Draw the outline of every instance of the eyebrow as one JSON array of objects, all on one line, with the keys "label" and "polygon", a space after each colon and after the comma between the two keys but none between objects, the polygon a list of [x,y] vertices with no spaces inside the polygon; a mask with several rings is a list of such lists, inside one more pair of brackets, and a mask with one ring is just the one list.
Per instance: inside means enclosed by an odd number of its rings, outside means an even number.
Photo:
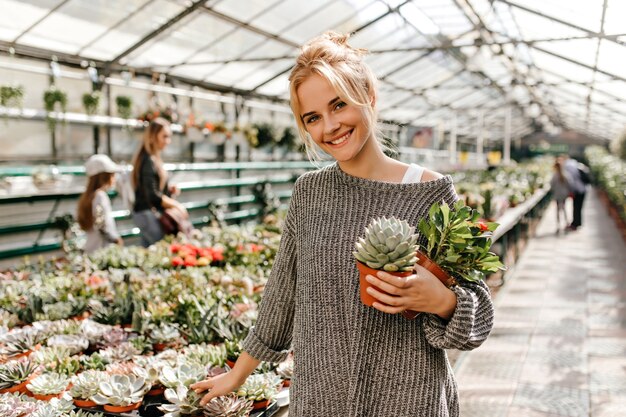
[{"label": "eyebrow", "polygon": [[[303,121],[304,119],[305,118],[316,113],[315,111],[310,111],[312,112],[308,112],[300,116]],[[332,99],[328,102],[328,106],[331,106],[336,102],[340,100],[340,99],[338,96]]]}]

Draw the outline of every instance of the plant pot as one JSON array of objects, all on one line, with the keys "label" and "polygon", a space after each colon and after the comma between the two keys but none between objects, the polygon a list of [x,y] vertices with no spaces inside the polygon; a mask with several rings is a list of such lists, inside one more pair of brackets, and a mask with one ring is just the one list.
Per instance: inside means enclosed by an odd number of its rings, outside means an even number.
[{"label": "plant pot", "polygon": [[160,343],[154,343],[153,346],[153,350],[156,352],[160,352],[166,349],[168,344],[159,342]]},{"label": "plant pot", "polygon": [[228,360],[227,358],[226,363],[231,369],[234,368],[235,364],[235,361],[233,361],[229,359]]},{"label": "plant pot", "polygon": [[291,380],[289,379],[285,379],[282,384],[283,388],[287,388],[290,387],[291,383]]},{"label": "plant pot", "polygon": [[[377,301],[374,297],[367,293],[367,288],[371,287],[382,293],[387,294],[386,292],[372,285],[365,279],[367,275],[371,275],[375,276],[380,271],[371,268],[361,262],[357,261],[357,267],[359,271],[360,275],[360,297],[362,302],[367,306],[373,306],[373,303]],[[408,272],[387,272],[392,275],[400,277],[406,277],[412,274],[414,272],[410,271]]]},{"label": "plant pot", "polygon": [[54,398],[60,398],[62,394],[63,393],[53,394],[39,394],[33,393],[33,397],[38,400],[45,401],[49,401]]},{"label": "plant pot", "polygon": [[418,250],[417,255],[418,259],[417,264],[423,267],[429,271],[439,279],[445,286],[449,288],[455,285],[457,285],[457,281],[441,268],[425,254]]},{"label": "plant pot", "polygon": [[163,394],[165,390],[165,388],[161,386],[156,386],[158,387],[154,387],[149,391],[148,391],[146,395],[149,396],[158,396]]},{"label": "plant pot", "polygon": [[72,400],[77,407],[87,408],[96,407],[97,405],[98,404],[93,401],[89,400],[77,399]]},{"label": "plant pot", "polygon": [[18,384],[11,387],[0,390],[0,394],[9,393],[13,393],[18,392],[22,394],[26,394],[28,391],[26,387],[26,385],[30,382],[30,378],[27,378],[26,380]]},{"label": "plant pot", "polygon": [[261,401],[254,401],[253,404],[253,410],[255,410],[264,409],[268,407],[270,403],[270,400],[263,400]]},{"label": "plant pot", "polygon": [[138,402],[138,403],[127,405],[129,406],[117,406],[106,404],[103,406],[104,410],[109,412],[116,413],[121,413],[130,411],[135,410],[139,408],[142,402]]}]

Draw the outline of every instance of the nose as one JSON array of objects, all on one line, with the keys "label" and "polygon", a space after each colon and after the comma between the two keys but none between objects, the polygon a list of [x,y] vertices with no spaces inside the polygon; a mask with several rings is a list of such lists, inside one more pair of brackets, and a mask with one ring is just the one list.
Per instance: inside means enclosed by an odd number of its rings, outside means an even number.
[{"label": "nose", "polygon": [[331,114],[331,115],[326,116],[323,120],[324,120],[324,133],[327,135],[331,135],[335,133],[339,128],[340,127],[340,123],[339,122],[335,116]]}]

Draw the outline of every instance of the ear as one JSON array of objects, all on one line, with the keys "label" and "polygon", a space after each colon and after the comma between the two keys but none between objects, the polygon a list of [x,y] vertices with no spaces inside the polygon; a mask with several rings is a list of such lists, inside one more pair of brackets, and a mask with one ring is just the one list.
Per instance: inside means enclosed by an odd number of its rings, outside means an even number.
[{"label": "ear", "polygon": [[375,95],[371,95],[370,97],[370,101],[372,108],[375,108],[376,106],[376,97]]}]

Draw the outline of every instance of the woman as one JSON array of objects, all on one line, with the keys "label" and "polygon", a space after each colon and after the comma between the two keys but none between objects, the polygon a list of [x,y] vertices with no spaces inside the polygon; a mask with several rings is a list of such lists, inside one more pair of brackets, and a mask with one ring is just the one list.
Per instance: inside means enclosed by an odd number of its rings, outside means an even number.
[{"label": "woman", "polygon": [[180,211],[184,217],[188,217],[185,207],[171,196],[178,194],[178,189],[174,186],[169,186],[167,173],[164,168],[161,153],[171,141],[171,131],[169,122],[161,118],[157,118],[151,121],[144,134],[143,143],[133,160],[133,175],[132,180],[135,191],[135,201],[133,209],[133,220],[140,230],[142,246],[147,247],[163,238],[164,234],[159,218],[160,214],[166,209],[173,208]]},{"label": "woman", "polygon": [[111,203],[107,191],[115,185],[115,173],[121,170],[107,155],[97,154],[90,157],[85,164],[86,174],[88,178],[86,189],[79,199],[77,210],[77,219],[80,226],[86,233],[87,239],[82,251],[88,254],[114,243],[123,245],[123,241],[119,234],[112,214]]},{"label": "woman", "polygon": [[[417,265],[415,274],[405,279],[398,279],[384,272],[368,277],[369,282],[391,295],[373,291],[369,293],[381,302],[370,308],[360,302],[358,271],[352,254],[354,243],[373,218],[392,215],[416,226],[434,202],[444,201],[452,205],[457,199],[451,178],[414,165],[409,166],[385,156],[376,127],[376,99],[375,78],[362,59],[363,52],[349,47],[346,36],[328,32],[304,45],[290,76],[291,107],[311,156],[317,154],[316,147],[335,159],[336,163],[300,177],[295,185],[277,257],[260,306],[258,320],[243,344],[244,349],[231,372],[191,385],[198,392],[208,391],[201,403],[236,389],[261,361],[277,362],[285,359],[291,347],[294,354],[289,416],[459,416],[456,386],[444,348],[473,349],[484,341],[492,327],[493,311],[488,289],[484,284],[465,283],[450,290],[428,271]],[[423,312],[413,321],[407,320],[399,313],[408,309]]]},{"label": "woman", "polygon": [[565,202],[572,192],[571,187],[571,180],[568,173],[567,173],[559,160],[556,160],[553,167],[554,173],[551,179],[551,191],[557,207],[556,218],[557,219],[556,226],[556,234],[560,233],[561,218],[561,214],[565,223],[563,227],[564,232],[569,224],[565,210]]}]

